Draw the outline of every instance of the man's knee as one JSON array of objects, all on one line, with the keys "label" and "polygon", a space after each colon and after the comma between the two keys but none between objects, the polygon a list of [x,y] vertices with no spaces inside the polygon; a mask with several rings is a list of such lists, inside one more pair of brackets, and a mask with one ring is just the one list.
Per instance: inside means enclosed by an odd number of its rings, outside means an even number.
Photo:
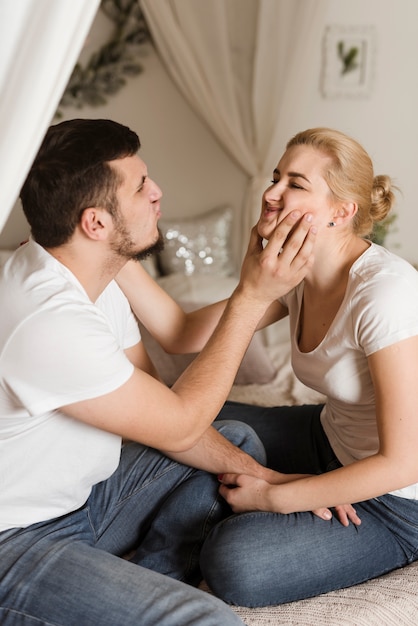
[{"label": "man's knee", "polygon": [[251,426],[239,421],[231,420],[221,420],[213,422],[213,426],[228,440],[254,458],[260,463],[264,465],[266,464],[266,455],[264,447],[260,439]]}]

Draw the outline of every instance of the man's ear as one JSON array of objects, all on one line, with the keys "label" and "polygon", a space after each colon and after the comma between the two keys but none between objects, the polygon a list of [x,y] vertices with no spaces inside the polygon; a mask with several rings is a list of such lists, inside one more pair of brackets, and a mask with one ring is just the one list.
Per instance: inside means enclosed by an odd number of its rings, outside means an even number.
[{"label": "man's ear", "polygon": [[85,235],[94,240],[103,240],[107,237],[109,228],[112,222],[111,214],[105,209],[98,207],[90,207],[83,210],[80,221],[80,226]]}]

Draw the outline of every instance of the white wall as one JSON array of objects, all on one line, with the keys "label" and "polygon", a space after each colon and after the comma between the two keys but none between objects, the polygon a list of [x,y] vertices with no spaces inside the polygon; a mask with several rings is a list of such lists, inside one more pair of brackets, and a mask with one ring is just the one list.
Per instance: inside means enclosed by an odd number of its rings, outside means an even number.
[{"label": "white wall", "polygon": [[417,234],[418,230],[418,214],[416,204],[416,188],[418,157],[418,85],[416,63],[418,56],[418,3],[414,0],[351,0],[347,3],[340,0],[330,0],[327,24],[356,25],[375,24],[377,36],[377,52],[374,87],[370,99],[346,100],[324,100],[314,88],[311,96],[294,121],[295,130],[312,125],[324,124],[338,128],[356,137],[366,148],[374,160],[376,174],[383,173],[391,175],[403,193],[398,196],[396,230],[388,240],[388,247],[416,264],[418,260]]},{"label": "white wall", "polygon": [[[301,86],[300,99],[293,103],[287,119],[283,119],[283,142],[298,130],[315,125],[325,125],[338,128],[356,137],[368,150],[375,162],[377,173],[387,173],[395,178],[403,193],[398,202],[397,232],[393,233],[388,242],[390,247],[413,262],[418,263],[418,248],[415,241],[418,219],[414,206],[416,169],[418,162],[418,122],[416,118],[418,107],[418,86],[415,65],[418,54],[418,38],[415,31],[418,20],[418,3],[414,0],[330,0],[325,23],[352,26],[375,25],[377,36],[377,53],[374,86],[371,96],[365,99],[325,99],[320,95],[321,49],[313,50],[311,57],[312,68],[310,81]],[[65,109],[65,117],[108,117],[127,124],[139,133],[142,143],[142,156],[148,165],[150,174],[164,190],[163,213],[169,216],[190,216],[222,203],[230,203],[236,211],[238,219],[245,186],[245,176],[223,151],[171,82],[152,48],[143,62],[145,72],[132,80],[102,108]],[[13,247],[28,235],[25,219],[17,206],[0,236],[0,247]],[[100,12],[93,26],[92,35],[81,58],[88,57],[100,37],[108,36],[109,22]],[[271,67],[265,69],[273,76],[274,59]],[[278,159],[284,148],[278,145]]]}]

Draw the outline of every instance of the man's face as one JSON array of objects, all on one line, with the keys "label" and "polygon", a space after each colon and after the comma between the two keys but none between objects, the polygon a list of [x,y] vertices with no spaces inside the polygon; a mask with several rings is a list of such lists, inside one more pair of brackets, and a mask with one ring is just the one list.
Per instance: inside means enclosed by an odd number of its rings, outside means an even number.
[{"label": "man's face", "polygon": [[164,244],[161,234],[158,228],[158,220],[161,216],[160,205],[162,193],[159,187],[149,178],[146,164],[136,155],[112,161],[111,166],[117,171],[121,178],[122,182],[117,191],[118,208],[117,213],[113,216],[114,230],[111,245],[113,251],[127,259],[134,258],[139,260],[144,258],[154,251],[161,250]]}]

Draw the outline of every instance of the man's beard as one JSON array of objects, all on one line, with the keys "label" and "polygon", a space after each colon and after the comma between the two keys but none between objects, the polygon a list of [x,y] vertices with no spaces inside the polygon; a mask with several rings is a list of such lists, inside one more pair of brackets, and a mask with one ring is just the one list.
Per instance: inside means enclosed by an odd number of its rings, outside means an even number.
[{"label": "man's beard", "polygon": [[153,244],[143,249],[138,250],[129,235],[129,233],[124,224],[123,221],[114,218],[115,222],[115,231],[116,236],[111,244],[113,252],[127,260],[132,260],[141,261],[156,253],[160,252],[164,249],[165,243],[164,237],[159,228],[158,231],[158,238]]},{"label": "man's beard", "polygon": [[130,258],[139,262],[143,260],[156,253],[162,252],[165,246],[165,240],[163,235],[159,229],[158,230],[159,235],[156,242],[142,251],[137,252],[132,256]]}]

